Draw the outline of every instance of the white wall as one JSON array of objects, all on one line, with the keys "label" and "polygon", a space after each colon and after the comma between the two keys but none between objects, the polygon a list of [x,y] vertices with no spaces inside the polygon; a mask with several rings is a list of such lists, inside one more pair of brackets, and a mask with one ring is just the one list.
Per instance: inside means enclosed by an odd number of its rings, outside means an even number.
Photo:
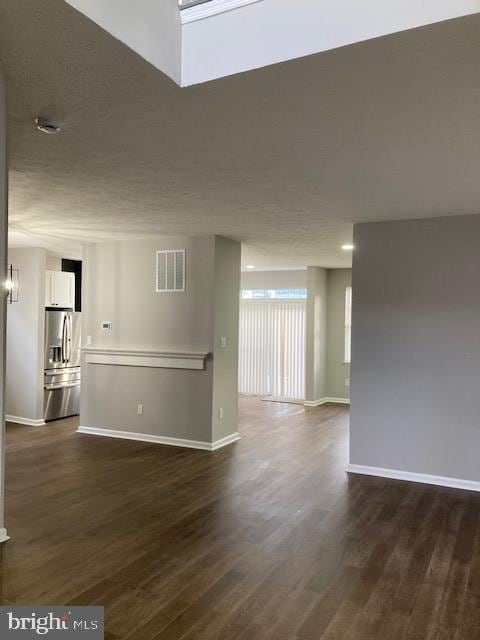
[{"label": "white wall", "polygon": [[480,216],[458,216],[447,218],[358,225],[354,228],[352,358],[351,464],[468,480],[480,483],[480,250]]},{"label": "white wall", "polygon": [[8,305],[7,320],[7,345],[6,412],[9,416],[41,422],[43,418],[43,395],[45,299],[45,285],[46,251],[40,248],[9,249],[8,259],[14,268],[19,269],[19,291],[18,302]]},{"label": "white wall", "polygon": [[480,11],[480,0],[388,0],[366,0],[360,3],[356,0],[294,0],[263,0],[222,14],[183,25],[182,32],[182,85],[185,86],[311,54],[396,32]]}]

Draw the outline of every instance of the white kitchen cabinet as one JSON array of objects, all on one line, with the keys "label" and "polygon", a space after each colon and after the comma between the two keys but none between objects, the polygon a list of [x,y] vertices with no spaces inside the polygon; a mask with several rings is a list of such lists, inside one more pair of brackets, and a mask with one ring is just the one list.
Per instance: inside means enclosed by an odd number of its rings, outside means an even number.
[{"label": "white kitchen cabinet", "polygon": [[45,290],[46,292],[45,307],[61,307],[74,308],[75,304],[75,277],[74,273],[46,270],[46,285]]}]

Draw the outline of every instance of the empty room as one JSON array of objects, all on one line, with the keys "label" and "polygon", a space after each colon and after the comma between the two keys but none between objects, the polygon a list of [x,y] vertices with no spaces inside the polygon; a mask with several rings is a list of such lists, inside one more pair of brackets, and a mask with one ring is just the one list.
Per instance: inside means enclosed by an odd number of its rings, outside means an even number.
[{"label": "empty room", "polygon": [[0,637],[83,636],[108,640],[469,640],[479,637],[480,617],[480,147],[480,0],[367,1],[361,5],[349,0],[0,0]]}]

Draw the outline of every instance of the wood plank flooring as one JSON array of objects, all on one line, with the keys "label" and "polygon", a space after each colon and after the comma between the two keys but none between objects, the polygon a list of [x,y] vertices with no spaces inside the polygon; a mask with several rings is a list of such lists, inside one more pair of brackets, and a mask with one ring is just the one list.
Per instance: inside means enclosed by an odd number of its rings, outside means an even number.
[{"label": "wood plank flooring", "polygon": [[6,524],[12,540],[1,546],[1,586],[4,604],[94,604],[105,605],[107,640],[431,640],[472,640],[480,637],[480,494],[347,474],[348,410],[334,405],[312,409],[241,398],[241,442],[214,453],[75,434],[76,418],[41,427],[7,426]]}]

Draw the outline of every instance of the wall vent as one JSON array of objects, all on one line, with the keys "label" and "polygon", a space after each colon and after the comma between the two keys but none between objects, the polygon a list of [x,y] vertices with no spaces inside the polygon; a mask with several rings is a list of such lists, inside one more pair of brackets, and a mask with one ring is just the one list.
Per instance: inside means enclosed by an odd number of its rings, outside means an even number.
[{"label": "wall vent", "polygon": [[185,249],[180,250],[167,250],[157,251],[156,256],[156,292],[180,292],[185,291]]}]

